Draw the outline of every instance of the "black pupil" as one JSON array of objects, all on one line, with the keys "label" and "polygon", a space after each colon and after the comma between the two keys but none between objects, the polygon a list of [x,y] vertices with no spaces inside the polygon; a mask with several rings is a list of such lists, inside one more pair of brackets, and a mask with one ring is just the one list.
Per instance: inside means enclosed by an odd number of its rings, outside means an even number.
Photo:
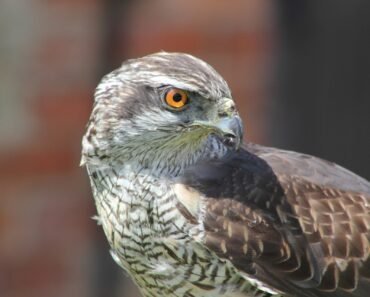
[{"label": "black pupil", "polygon": [[183,96],[181,96],[183,95],[179,93],[175,93],[173,96],[173,100],[176,102],[180,102],[181,101]]}]

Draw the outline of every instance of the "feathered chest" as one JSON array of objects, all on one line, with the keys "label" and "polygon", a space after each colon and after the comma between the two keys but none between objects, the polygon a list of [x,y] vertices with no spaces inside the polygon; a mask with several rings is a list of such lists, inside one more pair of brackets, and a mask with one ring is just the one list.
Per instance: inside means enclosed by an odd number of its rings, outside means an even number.
[{"label": "feathered chest", "polygon": [[[153,246],[158,239],[171,238],[177,240],[180,233],[188,233],[193,226],[189,226],[180,214],[176,207],[176,200],[171,183],[161,180],[150,175],[145,172],[138,173],[134,171],[124,170],[118,171],[110,170],[108,171],[98,171],[90,174],[94,192],[94,196],[101,222],[112,247],[137,248],[141,255],[146,254]],[[128,237],[131,240],[121,240]]]},{"label": "feathered chest", "polygon": [[197,224],[190,224],[181,214],[176,205],[177,201],[173,186],[169,183],[144,173],[105,171],[94,171],[90,169],[89,172],[100,222],[112,249],[112,255],[116,262],[130,274],[141,289],[144,296],[191,296],[186,293],[193,292],[200,296],[217,296],[229,292],[239,291],[246,286],[246,282],[229,262],[220,259],[195,239],[199,236],[201,231]]}]

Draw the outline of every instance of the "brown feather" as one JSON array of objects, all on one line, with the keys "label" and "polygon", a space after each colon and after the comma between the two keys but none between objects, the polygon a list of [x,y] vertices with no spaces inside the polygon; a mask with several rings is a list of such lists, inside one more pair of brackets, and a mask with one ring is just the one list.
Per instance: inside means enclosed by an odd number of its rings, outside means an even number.
[{"label": "brown feather", "polygon": [[[182,183],[190,190],[191,195],[198,191],[198,197],[202,196],[203,217],[205,230],[204,244],[223,258],[229,259],[235,266],[245,273],[253,275],[269,285],[296,296],[326,296],[330,291],[341,296],[351,296],[349,292],[355,292],[353,296],[363,296],[367,289],[358,288],[359,282],[370,290],[370,282],[362,281],[370,276],[369,256],[370,252],[370,183],[338,165],[310,156],[249,144],[246,148],[218,163],[202,164],[185,174]],[[194,209],[188,199],[179,197],[180,202],[187,204],[186,208]],[[198,213],[191,212],[196,217]]]}]

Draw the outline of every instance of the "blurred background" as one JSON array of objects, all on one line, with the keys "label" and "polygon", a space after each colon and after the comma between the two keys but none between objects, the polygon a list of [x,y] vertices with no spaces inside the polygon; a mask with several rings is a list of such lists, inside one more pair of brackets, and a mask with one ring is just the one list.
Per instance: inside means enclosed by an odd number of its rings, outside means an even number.
[{"label": "blurred background", "polygon": [[108,0],[1,0],[0,7],[0,266],[0,296],[5,297],[99,297],[138,296],[132,284],[111,260],[102,230],[90,218],[96,213],[84,168],[79,168],[80,142],[91,108],[94,89],[102,75],[118,67],[123,60],[140,56],[161,50],[188,52],[205,60],[215,67],[228,81],[245,122],[246,140],[312,154],[334,161],[369,179],[370,175],[370,1],[338,0],[323,1],[303,0],[299,1],[279,0],[182,1],[162,0],[148,1]]}]

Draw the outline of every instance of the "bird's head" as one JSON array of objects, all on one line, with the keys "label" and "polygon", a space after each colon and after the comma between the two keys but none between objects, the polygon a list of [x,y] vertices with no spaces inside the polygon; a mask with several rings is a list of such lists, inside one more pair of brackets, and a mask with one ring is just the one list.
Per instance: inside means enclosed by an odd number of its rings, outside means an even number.
[{"label": "bird's head", "polygon": [[242,140],[242,123],[237,112],[228,86],[224,79],[207,63],[188,54],[160,52],[137,59],[128,60],[118,69],[105,76],[96,89],[94,106],[83,141],[82,163],[88,163],[97,165],[128,162],[128,160],[141,162],[146,166],[175,163],[190,163],[200,157],[215,157],[231,149],[237,149]]}]

